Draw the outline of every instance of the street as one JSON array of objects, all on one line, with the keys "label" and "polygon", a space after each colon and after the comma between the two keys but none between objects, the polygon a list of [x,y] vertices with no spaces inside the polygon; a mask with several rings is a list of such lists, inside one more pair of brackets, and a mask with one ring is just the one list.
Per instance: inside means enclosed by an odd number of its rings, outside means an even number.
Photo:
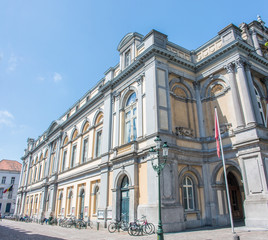
[{"label": "street", "polygon": [[[72,228],[63,228],[58,226],[42,225],[35,223],[29,223],[7,220],[3,219],[0,223],[0,240],[70,240],[87,240],[91,239],[98,240],[133,239],[144,240],[152,240],[157,238],[156,234],[148,236],[129,236],[128,233],[124,232],[109,233],[107,229],[96,230],[96,228],[92,229],[86,229],[80,230]],[[222,228],[218,229],[210,228],[203,228],[203,229],[187,231],[176,233],[170,233],[164,234],[165,240],[213,240],[225,240],[227,239],[234,240],[230,228]],[[268,229],[252,229],[250,230],[245,227],[237,227],[235,230],[240,238],[240,240],[268,240]]]}]

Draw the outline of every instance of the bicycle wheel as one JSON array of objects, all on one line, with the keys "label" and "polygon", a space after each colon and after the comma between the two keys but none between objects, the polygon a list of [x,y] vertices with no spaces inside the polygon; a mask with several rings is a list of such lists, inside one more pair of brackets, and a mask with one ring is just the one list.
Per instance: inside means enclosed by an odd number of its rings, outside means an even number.
[{"label": "bicycle wheel", "polygon": [[154,234],[155,232],[155,225],[151,223],[148,223],[148,224],[150,227],[150,232],[147,233],[149,234]]},{"label": "bicycle wheel", "polygon": [[110,233],[114,233],[116,231],[117,227],[115,223],[110,223],[108,226],[108,230]]},{"label": "bicycle wheel", "polygon": [[137,236],[139,233],[139,227],[138,226],[134,224],[130,224],[129,228],[128,229],[128,234],[131,236]]},{"label": "bicycle wheel", "polygon": [[129,224],[126,222],[121,222],[120,227],[123,231],[128,231],[129,227]]}]

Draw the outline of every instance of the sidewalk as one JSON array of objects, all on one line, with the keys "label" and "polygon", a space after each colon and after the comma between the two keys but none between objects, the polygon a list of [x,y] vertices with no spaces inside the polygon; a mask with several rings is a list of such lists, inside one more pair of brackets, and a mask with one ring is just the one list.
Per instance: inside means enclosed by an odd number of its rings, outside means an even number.
[{"label": "sidewalk", "polygon": [[[42,225],[35,223],[18,222],[9,220],[0,221],[0,239],[3,240],[70,240],[87,240],[91,239],[96,240],[125,240],[129,239],[146,240],[157,240],[157,234],[146,236],[129,236],[127,232],[123,232],[109,233],[107,229],[100,229],[99,231],[95,229],[86,229],[80,230],[72,228],[63,228],[58,226]],[[168,233],[164,234],[164,239],[167,240],[227,240],[233,240],[233,236],[230,228],[222,228],[218,229],[212,228],[204,228],[176,233]],[[235,230],[240,239],[241,240],[268,240],[268,229],[249,229],[245,227],[236,227]]]}]

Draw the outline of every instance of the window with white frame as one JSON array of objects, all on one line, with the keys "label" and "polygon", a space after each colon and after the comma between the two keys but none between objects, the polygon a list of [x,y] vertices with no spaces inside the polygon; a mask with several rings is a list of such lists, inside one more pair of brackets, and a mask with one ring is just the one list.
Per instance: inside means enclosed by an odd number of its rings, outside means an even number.
[{"label": "window with white frame", "polygon": [[67,208],[68,206],[68,212],[67,210],[68,214],[72,214],[72,204],[73,194],[71,190],[70,190],[68,198],[68,203]]},{"label": "window with white frame", "polygon": [[2,178],[2,184],[5,184],[6,182],[6,177],[4,175]]},{"label": "window with white frame", "polygon": [[96,157],[99,157],[101,154],[101,149],[102,135],[102,131],[100,130],[96,132]]},{"label": "window with white frame", "polygon": [[42,166],[42,165],[43,164],[40,164],[39,169],[38,180],[42,179],[41,178]]},{"label": "window with white frame", "polygon": [[126,102],[125,109],[125,143],[132,142],[130,141],[135,141],[137,136],[137,130],[136,125],[137,121],[137,117],[136,98],[136,94],[134,91],[128,98]]},{"label": "window with white frame", "polygon": [[129,66],[131,63],[131,53],[129,49],[125,54],[125,68]]},{"label": "window with white frame", "polygon": [[257,101],[259,110],[263,124],[263,125],[267,127],[267,122],[266,122],[267,120],[264,113],[263,109],[260,95],[257,89],[254,87],[254,89],[256,96]]},{"label": "window with white frame", "polygon": [[186,176],[183,181],[183,204],[186,211],[193,210],[194,210],[194,188],[192,179],[190,177]]},{"label": "window with white frame", "polygon": [[88,153],[88,138],[85,138],[83,141],[83,145],[82,156],[81,163],[82,163],[86,162]]},{"label": "window with white frame", "polygon": [[94,195],[94,199],[93,214],[95,214],[96,216],[97,212],[99,199],[99,194],[100,194],[99,190],[99,186],[96,186],[95,188]]},{"label": "window with white frame", "polygon": [[0,188],[0,199],[4,198],[3,197],[3,194],[4,188]]},{"label": "window with white frame", "polygon": [[70,167],[72,167],[70,168],[74,167],[74,163],[76,158],[76,153],[77,147],[75,144],[72,149],[71,165]]},{"label": "window with white frame", "polygon": [[15,177],[11,177],[11,184],[14,184],[15,182]]},{"label": "window with white frame", "polygon": [[62,165],[61,170],[62,171],[66,170],[65,169],[66,160],[67,156],[67,151],[66,149],[63,153]]},{"label": "window with white frame", "polygon": [[12,190],[8,192],[8,199],[12,199],[12,196],[13,190]]}]

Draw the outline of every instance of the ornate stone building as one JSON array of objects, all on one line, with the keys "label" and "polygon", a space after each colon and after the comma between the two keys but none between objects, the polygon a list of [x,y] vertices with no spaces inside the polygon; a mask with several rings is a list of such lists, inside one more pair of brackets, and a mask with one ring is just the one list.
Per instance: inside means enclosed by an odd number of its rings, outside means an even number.
[{"label": "ornate stone building", "polygon": [[268,134],[266,118],[266,101],[268,82],[268,58],[266,44],[268,37],[268,30],[263,21],[259,18],[249,24],[243,23],[238,27],[232,24],[219,31],[215,37],[197,49],[190,51],[169,41],[166,35],[154,30],[144,36],[137,33],[129,33],[120,42],[117,48],[120,58],[118,65],[107,70],[104,77],[57,120],[53,121],[46,131],[37,139],[28,139],[28,145],[24,155],[20,186],[17,201],[17,214],[26,214],[38,219],[54,214],[57,218],[74,216],[97,221],[104,225],[115,218],[120,219],[123,213],[130,222],[144,214],[152,222],[157,222],[157,177],[152,167],[148,151],[154,144],[154,139],[158,134],[162,140],[167,142],[170,148],[167,163],[162,173],[161,183],[163,224],[165,232],[209,225],[224,225],[229,223],[229,219],[223,173],[222,161],[217,157],[214,135],[214,107],[217,107],[227,167],[228,181],[234,219],[245,220],[246,226],[268,226],[268,192],[267,188],[268,166]]}]

